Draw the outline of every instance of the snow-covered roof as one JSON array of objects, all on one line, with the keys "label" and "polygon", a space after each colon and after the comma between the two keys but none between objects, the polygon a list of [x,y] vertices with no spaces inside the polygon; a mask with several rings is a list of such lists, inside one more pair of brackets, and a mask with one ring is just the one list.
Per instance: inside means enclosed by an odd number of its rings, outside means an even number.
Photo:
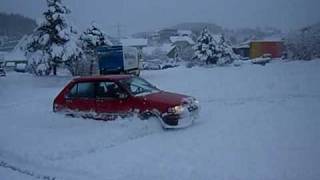
[{"label": "snow-covered roof", "polygon": [[279,39],[264,39],[262,40],[254,40],[250,42],[283,42],[283,40]]},{"label": "snow-covered roof", "polygon": [[189,37],[187,36],[172,36],[171,38],[170,36],[170,41],[173,43],[186,41],[187,42],[192,45],[196,43]]},{"label": "snow-covered roof", "polygon": [[250,45],[246,44],[240,44],[232,47],[238,49],[245,48],[250,48]]},{"label": "snow-covered roof", "polygon": [[266,37],[262,39],[257,40],[253,40],[250,42],[282,42],[283,41],[283,37],[279,36],[268,36],[270,37]]},{"label": "snow-covered roof", "polygon": [[120,40],[122,45],[125,46],[130,46],[134,47],[139,46],[146,46],[148,45],[148,41],[147,39],[137,38],[129,38],[127,39],[122,39]]},{"label": "snow-covered roof", "polygon": [[246,41],[245,41],[237,45],[234,45],[233,48],[239,48],[237,49],[244,48],[250,48],[250,42],[252,41],[248,40]]},{"label": "snow-covered roof", "polygon": [[183,35],[188,35],[188,36],[192,35],[192,31],[190,30],[178,30],[178,34],[182,36]]}]

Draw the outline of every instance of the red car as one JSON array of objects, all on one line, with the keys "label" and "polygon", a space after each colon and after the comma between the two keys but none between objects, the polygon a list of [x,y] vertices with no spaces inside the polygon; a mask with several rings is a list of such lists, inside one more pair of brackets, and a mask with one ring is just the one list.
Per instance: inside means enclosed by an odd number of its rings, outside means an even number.
[{"label": "red car", "polygon": [[53,108],[54,112],[66,112],[71,115],[76,115],[80,114],[82,117],[91,118],[102,120],[112,120],[119,116],[124,117],[137,113],[143,119],[153,116],[159,117],[164,128],[178,128],[190,126],[198,115],[199,107],[198,101],[194,98],[189,96],[162,91],[145,80],[136,76],[128,75],[110,75],[106,76],[101,76],[77,78],[68,83],[65,87],[54,100]]}]

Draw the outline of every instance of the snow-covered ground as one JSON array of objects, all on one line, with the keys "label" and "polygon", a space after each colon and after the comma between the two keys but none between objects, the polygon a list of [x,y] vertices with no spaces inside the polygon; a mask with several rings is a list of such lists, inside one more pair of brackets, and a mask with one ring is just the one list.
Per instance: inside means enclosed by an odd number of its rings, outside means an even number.
[{"label": "snow-covered ground", "polygon": [[283,63],[276,62],[262,66],[247,64],[237,67],[197,68],[188,69],[182,67],[160,71],[143,72],[142,76],[162,89],[192,95],[200,100],[202,107],[200,118],[191,128],[176,130],[163,130],[155,119],[141,121],[135,118],[111,122],[104,122],[65,117],[52,112],[52,100],[70,77],[35,77],[31,75],[11,73],[0,80],[0,179],[71,179],[79,180],[83,179],[140,180],[206,179],[233,180],[263,179],[270,180],[320,180],[320,61],[308,61],[299,61]]}]

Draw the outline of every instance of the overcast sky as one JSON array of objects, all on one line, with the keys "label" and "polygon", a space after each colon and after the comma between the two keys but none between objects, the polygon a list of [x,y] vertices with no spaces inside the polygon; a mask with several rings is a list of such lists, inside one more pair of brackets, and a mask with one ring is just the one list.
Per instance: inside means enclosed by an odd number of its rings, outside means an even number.
[{"label": "overcast sky", "polygon": [[[274,26],[286,31],[291,29],[295,29],[307,25],[320,22],[320,15],[319,10],[320,4],[320,0],[64,0],[65,4],[73,11],[71,18],[80,29],[84,28],[93,21],[99,24],[107,32],[112,33],[116,32],[116,26],[119,22],[122,26],[122,33],[128,33],[150,30],[182,22],[211,22],[229,28],[267,26]],[[11,13],[19,13],[36,19],[40,17],[43,10],[46,4],[46,0],[0,0],[0,11]]]}]

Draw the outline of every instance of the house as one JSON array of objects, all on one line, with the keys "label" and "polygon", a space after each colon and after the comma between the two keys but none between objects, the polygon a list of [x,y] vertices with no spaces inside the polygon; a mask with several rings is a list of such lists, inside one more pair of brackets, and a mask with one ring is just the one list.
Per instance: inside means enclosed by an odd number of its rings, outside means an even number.
[{"label": "house", "polygon": [[168,58],[167,54],[174,48],[176,48],[170,43],[166,43],[159,46],[150,46],[143,48],[143,53],[146,59],[146,60],[155,59],[167,60]]},{"label": "house", "polygon": [[267,54],[271,55],[272,58],[280,58],[283,56],[284,52],[284,42],[280,40],[259,40],[257,41],[251,41],[250,46],[250,58],[252,59],[263,56],[265,54]]},{"label": "house", "polygon": [[193,47],[195,43],[192,39],[191,37],[185,36],[173,36],[169,38],[172,44],[173,48],[169,51],[167,55],[169,58],[176,59],[190,60],[192,58],[194,51],[192,47]]},{"label": "house", "polygon": [[25,48],[25,44],[28,37],[26,36],[24,36],[11,51],[8,52],[3,55],[3,67],[8,70],[14,70],[17,66],[18,64],[22,64],[27,65],[28,63],[28,61],[25,55],[25,53],[23,49],[24,46]]},{"label": "house", "polygon": [[243,57],[244,58],[248,58],[253,59],[259,57],[261,57],[266,54],[270,55],[273,58],[280,58],[283,56],[284,52],[285,49],[283,40],[280,38],[275,38],[269,38],[258,40],[252,40],[246,41],[236,46],[232,46],[235,53]]},{"label": "house", "polygon": [[246,41],[238,45],[232,47],[233,50],[235,54],[239,55],[243,58],[249,58],[250,56],[250,42],[252,41]]},{"label": "house", "polygon": [[149,34],[148,39],[149,41],[149,45],[153,45],[154,46],[159,44],[160,40],[160,36],[159,32],[153,32]]},{"label": "house", "polygon": [[239,55],[243,58],[249,58],[250,56],[250,46],[248,45],[243,45],[241,46],[235,46],[232,48],[235,53],[235,54]]},{"label": "house", "polygon": [[3,63],[3,67],[7,70],[14,70],[19,64],[23,64],[27,65],[28,63],[27,59],[22,51],[13,51],[4,55]]}]

